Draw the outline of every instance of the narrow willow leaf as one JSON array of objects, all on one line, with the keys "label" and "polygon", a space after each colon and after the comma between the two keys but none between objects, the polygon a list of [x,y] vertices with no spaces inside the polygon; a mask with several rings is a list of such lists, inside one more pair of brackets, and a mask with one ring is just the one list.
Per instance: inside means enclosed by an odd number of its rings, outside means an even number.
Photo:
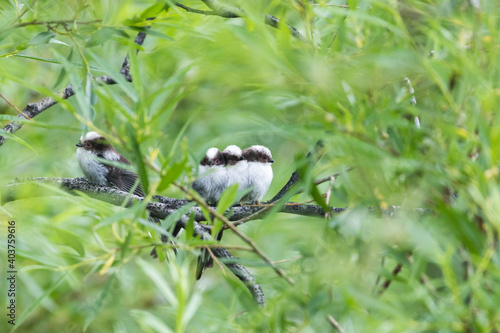
[{"label": "narrow willow leaf", "polygon": [[86,43],[86,47],[90,48],[104,43],[108,40],[113,36],[115,35],[119,35],[125,38],[129,38],[129,37],[126,33],[119,29],[108,27],[103,27],[94,33],[89,39]]},{"label": "narrow willow leaf", "polygon": [[93,305],[89,314],[85,320],[83,327],[83,331],[86,331],[89,326],[95,318],[100,311],[104,303],[104,301],[108,295],[112,285],[115,278],[115,274],[112,274],[109,278],[101,293],[99,297]]}]

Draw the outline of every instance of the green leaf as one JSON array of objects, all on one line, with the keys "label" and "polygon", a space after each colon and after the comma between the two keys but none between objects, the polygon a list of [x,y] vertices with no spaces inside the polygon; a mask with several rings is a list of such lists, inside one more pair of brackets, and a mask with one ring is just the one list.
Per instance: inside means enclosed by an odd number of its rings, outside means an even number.
[{"label": "green leaf", "polygon": [[158,16],[159,13],[169,8],[169,4],[165,1],[157,1],[152,5],[145,9],[139,16],[142,20],[144,20],[148,18],[152,18]]},{"label": "green leaf", "polygon": [[162,274],[161,274],[155,269],[153,265],[139,258],[138,257],[137,263],[146,275],[153,281],[157,288],[167,301],[175,307],[179,306],[178,305],[178,301],[176,296],[174,292],[166,281]]},{"label": "green leaf", "polygon": [[[68,73],[66,67],[63,67],[60,72],[53,86],[54,88],[59,87],[59,86],[62,82],[68,78]],[[73,56],[73,51],[72,49],[66,59],[67,62],[70,63]]]},{"label": "green leaf", "polygon": [[51,31],[45,31],[38,34],[30,40],[28,44],[31,45],[36,45],[45,44],[49,42],[52,38],[56,36],[56,33],[55,33]]},{"label": "green leaf", "polygon": [[330,209],[325,200],[325,199],[320,192],[317,186],[313,184],[311,187],[311,191],[310,192],[313,198],[325,211],[325,212],[329,212],[331,210]]},{"label": "green leaf", "polygon": [[167,218],[162,221],[161,226],[162,229],[168,230],[172,229],[178,220],[179,220],[193,208],[196,204],[195,202],[191,202],[181,207],[174,212],[170,214]]},{"label": "green leaf", "polygon": [[137,140],[136,133],[131,125],[127,124],[128,133],[132,146],[132,148],[136,158],[137,172],[144,192],[146,195],[149,191],[149,182],[145,164],[144,161],[144,157],[141,151],[139,144]]},{"label": "green leaf", "polygon": [[43,299],[51,294],[59,285],[69,273],[70,272],[65,272],[67,273],[62,274],[57,281],[56,281],[46,290],[44,294],[39,297],[24,310],[20,315],[16,321],[16,324],[15,329],[16,329],[21,326],[21,325],[29,314],[41,303]]},{"label": "green leaf", "polygon": [[183,161],[174,163],[166,172],[166,174],[161,180],[158,186],[158,191],[160,192],[164,190],[170,185],[181,175],[185,168],[187,161],[185,160]]},{"label": "green leaf", "polygon": [[233,184],[224,191],[220,198],[218,202],[216,211],[221,214],[224,214],[225,211],[234,204],[235,200],[238,190],[238,184]]},{"label": "green leaf", "polygon": [[13,141],[21,144],[27,148],[31,150],[37,155],[38,155],[37,151],[30,145],[26,142],[15,135],[4,131],[5,130],[0,130],[0,135],[5,137]]},{"label": "green leaf", "polygon": [[187,241],[191,240],[193,238],[194,232],[194,222],[195,216],[194,212],[190,214],[190,217],[186,225],[185,230],[185,236]]},{"label": "green leaf", "polygon": [[63,42],[54,38],[49,41],[50,44],[56,44],[65,46],[71,49],[72,51],[72,47],[66,43]]},{"label": "green leaf", "polygon": [[[12,56],[16,57],[23,58],[40,61],[49,63],[60,64],[65,65],[62,61],[55,59],[48,58],[44,58],[32,56],[21,54],[15,54]],[[107,72],[101,68],[95,67],[97,66],[90,65],[89,68],[93,71],[102,72],[100,73]],[[79,63],[71,63],[74,67],[79,68],[83,68],[81,64]]]},{"label": "green leaf", "polygon": [[148,35],[160,38],[166,40],[170,41],[174,41],[175,40],[171,37],[158,31],[151,28],[150,28],[142,30]]},{"label": "green leaf", "polygon": [[76,235],[66,230],[55,227],[54,229],[59,236],[60,237],[59,241],[75,250],[81,257],[85,256],[85,250],[81,243],[81,239]]},{"label": "green leaf", "polygon": [[107,27],[103,27],[94,33],[87,41],[85,45],[90,48],[98,45],[102,44],[108,40],[114,35],[119,35],[126,38],[130,38],[129,37],[126,33],[121,30],[115,28]]},{"label": "green leaf", "polygon": [[122,259],[124,259],[125,258],[128,251],[129,245],[130,245],[134,235],[133,229],[131,228],[130,228],[124,241],[121,246],[121,252],[120,254]]},{"label": "green leaf", "polygon": [[221,220],[217,219],[214,222],[213,228],[211,230],[211,235],[214,240],[218,239],[217,238],[218,233],[220,232],[224,224]]},{"label": "green leaf", "polygon": [[106,284],[99,297],[93,305],[91,309],[89,314],[85,320],[84,326],[83,327],[83,331],[86,331],[89,326],[95,318],[96,316],[100,311],[108,294],[111,289],[112,284],[115,278],[115,274],[111,274]]},{"label": "green leaf", "polygon": [[139,310],[135,309],[130,311],[131,314],[141,326],[143,332],[147,332],[146,327],[152,329],[153,332],[166,333],[173,333],[174,331],[169,328],[166,323],[159,318],[153,314],[147,311]]}]

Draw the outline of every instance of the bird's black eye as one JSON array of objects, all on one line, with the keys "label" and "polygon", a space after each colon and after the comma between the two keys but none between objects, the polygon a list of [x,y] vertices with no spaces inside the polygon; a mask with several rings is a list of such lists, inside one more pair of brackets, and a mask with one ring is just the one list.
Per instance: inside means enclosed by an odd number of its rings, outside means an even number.
[{"label": "bird's black eye", "polygon": [[85,146],[86,144],[86,147],[91,147],[91,143],[90,142],[86,142]]}]

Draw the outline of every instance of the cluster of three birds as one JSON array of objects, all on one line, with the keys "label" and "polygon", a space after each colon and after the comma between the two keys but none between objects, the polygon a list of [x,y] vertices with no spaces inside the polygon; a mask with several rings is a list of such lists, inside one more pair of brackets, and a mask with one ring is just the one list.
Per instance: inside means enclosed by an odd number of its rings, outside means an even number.
[{"label": "cluster of three birds", "polygon": [[230,145],[221,151],[217,148],[209,148],[200,163],[198,171],[199,177],[192,185],[193,189],[197,191],[206,201],[213,204],[217,203],[224,191],[232,185],[238,184],[238,192],[249,191],[242,199],[243,202],[259,203],[267,192],[272,181],[273,175],[271,164],[274,163],[270,150],[266,146],[256,145],[252,146],[243,150],[235,145]]}]

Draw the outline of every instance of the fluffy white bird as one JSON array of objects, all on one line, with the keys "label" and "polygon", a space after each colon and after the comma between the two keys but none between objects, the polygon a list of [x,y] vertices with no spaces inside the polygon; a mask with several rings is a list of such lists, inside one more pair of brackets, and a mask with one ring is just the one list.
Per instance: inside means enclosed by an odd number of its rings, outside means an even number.
[{"label": "fluffy white bird", "polygon": [[243,191],[248,188],[248,165],[247,161],[243,157],[241,148],[235,145],[230,145],[225,148],[223,152],[226,160],[226,168],[228,176],[228,180],[227,187],[228,187],[234,184],[238,184],[238,191]]},{"label": "fluffy white bird", "polygon": [[[137,176],[134,172],[103,163],[96,158],[100,158],[105,160],[119,162],[130,165],[131,163],[112,146],[106,138],[95,132],[89,132],[84,136],[82,136],[77,144],[77,157],[80,167],[88,181],[95,184],[105,186],[114,186],[122,191],[129,192],[133,189],[133,194],[137,195],[141,197],[146,197]],[[172,233],[174,237],[179,233],[181,229],[180,225],[176,225]],[[149,217],[149,220],[155,223],[160,224],[159,218]],[[150,254],[155,258],[158,256],[154,247]],[[168,238],[162,234],[160,239],[164,242],[168,242]],[[170,242],[174,244],[172,240]]]},{"label": "fluffy white bird", "polygon": [[198,173],[200,177],[192,184],[193,189],[199,193],[208,203],[216,204],[224,190],[227,188],[228,176],[227,170],[224,167],[226,163],[224,155],[218,148],[209,148],[207,151],[205,156],[200,163]]},{"label": "fluffy white bird", "polygon": [[255,145],[243,150],[242,155],[247,162],[248,166],[248,186],[252,188],[251,192],[246,195],[243,199],[243,201],[259,203],[267,192],[273,179],[273,173],[271,164],[274,163],[270,150],[267,147],[259,145]]}]

